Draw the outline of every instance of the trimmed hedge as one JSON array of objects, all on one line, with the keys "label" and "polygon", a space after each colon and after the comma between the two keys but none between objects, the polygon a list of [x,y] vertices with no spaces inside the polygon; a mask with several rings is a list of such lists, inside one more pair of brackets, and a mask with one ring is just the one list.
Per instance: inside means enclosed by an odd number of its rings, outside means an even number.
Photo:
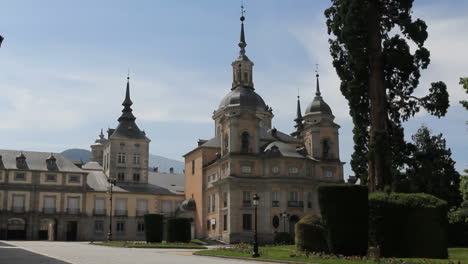
[{"label": "trimmed hedge", "polygon": [[146,243],[158,243],[162,242],[163,238],[163,224],[164,218],[162,214],[148,214],[144,215],[144,216]]},{"label": "trimmed hedge", "polygon": [[172,218],[167,220],[167,242],[181,242],[186,243],[190,242],[191,238],[191,220],[187,218]]},{"label": "trimmed hedge", "polygon": [[298,251],[319,252],[328,252],[328,246],[325,237],[325,231],[321,221],[320,217],[316,216],[304,216],[295,226],[295,241],[296,247]]},{"label": "trimmed hedge", "polygon": [[369,225],[369,237],[371,244],[380,246],[381,254],[382,257],[406,257],[429,258],[438,258],[442,259],[448,257],[447,244],[447,204],[446,202],[431,195],[418,193],[419,194],[393,193],[389,195],[384,193],[372,193],[369,197],[369,208],[370,212]]},{"label": "trimmed hedge", "polygon": [[286,232],[276,232],[274,236],[274,244],[279,245],[290,245],[294,244],[294,239],[291,234],[290,234]]},{"label": "trimmed hedge", "polygon": [[366,255],[368,244],[368,191],[366,186],[343,184],[321,184],[318,188],[319,204],[322,217],[326,232],[326,238],[329,250],[334,254],[353,255],[358,255],[362,256]]}]

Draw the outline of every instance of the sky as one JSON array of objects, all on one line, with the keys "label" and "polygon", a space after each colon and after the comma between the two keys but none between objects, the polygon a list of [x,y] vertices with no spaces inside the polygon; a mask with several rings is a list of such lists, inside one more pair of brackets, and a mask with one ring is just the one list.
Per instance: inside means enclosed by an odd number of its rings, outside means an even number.
[{"label": "sky", "polygon": [[[152,0],[128,1],[120,0],[83,1],[60,0],[29,1],[21,0],[10,1],[0,0],[0,33],[5,39],[0,50],[0,148],[7,149],[58,152],[71,148],[88,148],[97,137],[100,130],[116,127],[125,91],[127,72],[131,77],[131,94],[137,122],[151,140],[150,153],[183,161],[182,156],[197,146],[197,139],[208,139],[214,136],[214,122],[211,117],[224,95],[230,91],[232,74],[230,63],[238,56],[240,0],[176,0],[168,1]],[[345,177],[353,174],[349,166],[350,156],[353,151],[352,125],[347,104],[339,89],[340,81],[332,65],[328,45],[328,39],[323,12],[330,5],[330,1],[306,0],[245,0],[247,54],[254,63],[254,80],[256,91],[274,111],[273,127],[288,133],[293,131],[297,95],[299,92],[303,111],[313,98],[315,89],[315,67],[319,65],[322,95],[336,117],[335,122],[340,125],[340,157],[345,163]],[[425,46],[431,51],[431,65],[422,74],[421,83],[414,95],[426,95],[431,82],[442,80],[448,85],[451,106],[443,119],[434,118],[422,111],[404,125],[407,140],[424,123],[435,133],[443,133],[459,171],[468,168],[468,114],[457,101],[468,98],[458,83],[461,76],[468,76],[468,33],[468,1],[456,0],[445,1],[416,0],[413,15],[427,21],[429,36]]]}]

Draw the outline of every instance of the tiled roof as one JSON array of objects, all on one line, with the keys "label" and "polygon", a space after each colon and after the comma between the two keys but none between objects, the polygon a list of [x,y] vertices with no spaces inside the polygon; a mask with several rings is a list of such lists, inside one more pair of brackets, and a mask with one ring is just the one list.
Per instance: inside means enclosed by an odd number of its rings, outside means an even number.
[{"label": "tiled roof", "polygon": [[1,159],[0,164],[0,169],[7,169],[14,170],[18,169],[17,165],[16,158],[22,154],[25,156],[26,165],[24,169],[30,170],[41,171],[49,171],[47,166],[46,161],[52,154],[56,159],[56,165],[57,171],[62,172],[75,172],[80,173],[85,172],[78,167],[70,160],[66,158],[59,153],[41,152],[28,151],[6,150],[0,150]]}]

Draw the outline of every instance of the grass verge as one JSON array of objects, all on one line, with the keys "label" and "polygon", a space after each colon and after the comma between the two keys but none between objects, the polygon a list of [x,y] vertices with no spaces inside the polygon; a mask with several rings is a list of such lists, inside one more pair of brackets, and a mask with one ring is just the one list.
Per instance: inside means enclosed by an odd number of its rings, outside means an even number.
[{"label": "grass verge", "polygon": [[[379,263],[366,258],[354,257],[339,257],[328,255],[324,255],[320,256],[311,254],[307,256],[303,253],[296,251],[295,246],[264,246],[259,249],[260,256],[259,259],[280,261],[289,261],[295,263],[299,263],[336,264],[375,264]],[[464,263],[468,264],[468,248],[449,248],[449,259],[418,259],[414,258],[398,259],[389,258],[381,259],[380,264],[384,263],[395,264],[433,264]],[[218,256],[238,258],[251,258],[251,254],[252,250],[250,246],[246,245],[237,245],[232,248],[223,248],[211,250],[205,250],[196,252],[195,255],[214,256]]]},{"label": "grass verge", "polygon": [[95,242],[91,243],[94,245],[107,246],[115,247],[138,248],[171,248],[178,249],[176,248],[183,249],[207,249],[206,247],[198,244],[192,243],[164,243],[166,242],[158,243],[135,242],[127,241],[113,241],[109,242]]}]

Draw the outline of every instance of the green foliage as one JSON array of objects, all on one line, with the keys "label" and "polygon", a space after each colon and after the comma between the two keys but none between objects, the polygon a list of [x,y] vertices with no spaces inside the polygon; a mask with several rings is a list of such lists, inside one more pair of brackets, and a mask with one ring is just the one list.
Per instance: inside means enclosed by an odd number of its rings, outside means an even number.
[{"label": "green foliage", "polygon": [[368,242],[368,192],[365,186],[342,184],[323,184],[318,186],[319,204],[322,217],[326,230],[327,241],[329,250],[333,253],[347,255],[365,255],[367,250]]},{"label": "green foliage", "polygon": [[290,234],[286,232],[278,232],[274,234],[274,238],[273,243],[277,245],[290,245],[294,244],[294,237]]},{"label": "green foliage", "polygon": [[158,243],[162,242],[163,238],[163,222],[164,218],[163,215],[159,214],[146,214],[144,217],[146,242],[149,243]]},{"label": "green foliage", "polygon": [[[468,78],[460,78],[460,85],[462,85],[465,90],[465,91],[468,95]],[[468,109],[468,101],[464,100],[461,100],[460,102],[467,111]]]},{"label": "green foliage", "polygon": [[[432,83],[427,96],[418,98],[413,95],[418,85],[422,69],[426,69],[430,62],[430,52],[423,46],[428,36],[427,27],[424,21],[412,17],[413,0],[364,1],[346,0],[331,0],[331,7],[325,11],[327,22],[328,32],[332,37],[329,41],[333,64],[341,81],[340,90],[347,100],[354,125],[353,131],[354,151],[352,155],[351,166],[356,175],[363,183],[367,183],[368,171],[368,162],[373,155],[380,155],[386,159],[386,166],[391,166],[390,172],[394,172],[403,167],[408,158],[409,154],[404,138],[402,122],[413,116],[423,107],[430,113],[438,117],[444,116],[449,105],[447,89],[445,84],[441,82]],[[376,46],[381,47],[378,56],[378,61],[384,66],[381,70],[384,87],[384,103],[372,105],[383,112],[387,122],[382,126],[385,130],[379,132],[385,136],[387,145],[371,147],[369,126],[372,132],[370,87],[370,73],[374,72],[375,65],[370,63],[370,58],[375,58],[370,45],[379,42]],[[370,14],[377,14],[377,24],[369,25]],[[409,42],[415,43],[415,49],[410,49]],[[379,151],[369,152],[376,147]],[[371,31],[376,27],[380,30]]]},{"label": "green foliage", "polygon": [[449,225],[448,229],[449,235],[449,245],[459,247],[468,247],[468,208],[461,208],[457,209],[453,209],[448,213]]},{"label": "green foliage", "polygon": [[181,242],[186,243],[190,242],[191,238],[191,223],[190,225],[191,220],[187,218],[172,218],[167,220],[167,242]]},{"label": "green foliage", "polygon": [[[463,201],[461,207],[466,208],[468,208],[468,175],[465,175],[461,177],[460,186],[460,190],[462,197]],[[465,173],[468,173],[468,170],[465,170]]]},{"label": "green foliage", "polygon": [[448,202],[449,207],[458,207],[462,200],[460,192],[460,175],[455,169],[455,162],[451,157],[451,150],[446,147],[446,142],[442,134],[436,135],[431,135],[431,131],[424,125],[412,136],[413,142],[410,146],[411,154],[411,158],[408,162],[408,167],[405,174],[401,174],[398,184],[394,186],[397,192],[427,193],[435,196]]},{"label": "green foliage", "polygon": [[325,237],[325,230],[320,217],[316,216],[304,216],[295,226],[295,243],[298,251],[317,252],[328,252],[328,246]]},{"label": "green foliage", "polygon": [[372,246],[380,246],[382,257],[411,257],[434,258],[447,258],[447,202],[427,194],[410,194],[394,193],[390,194],[380,193],[373,193],[369,195],[369,239]]}]

